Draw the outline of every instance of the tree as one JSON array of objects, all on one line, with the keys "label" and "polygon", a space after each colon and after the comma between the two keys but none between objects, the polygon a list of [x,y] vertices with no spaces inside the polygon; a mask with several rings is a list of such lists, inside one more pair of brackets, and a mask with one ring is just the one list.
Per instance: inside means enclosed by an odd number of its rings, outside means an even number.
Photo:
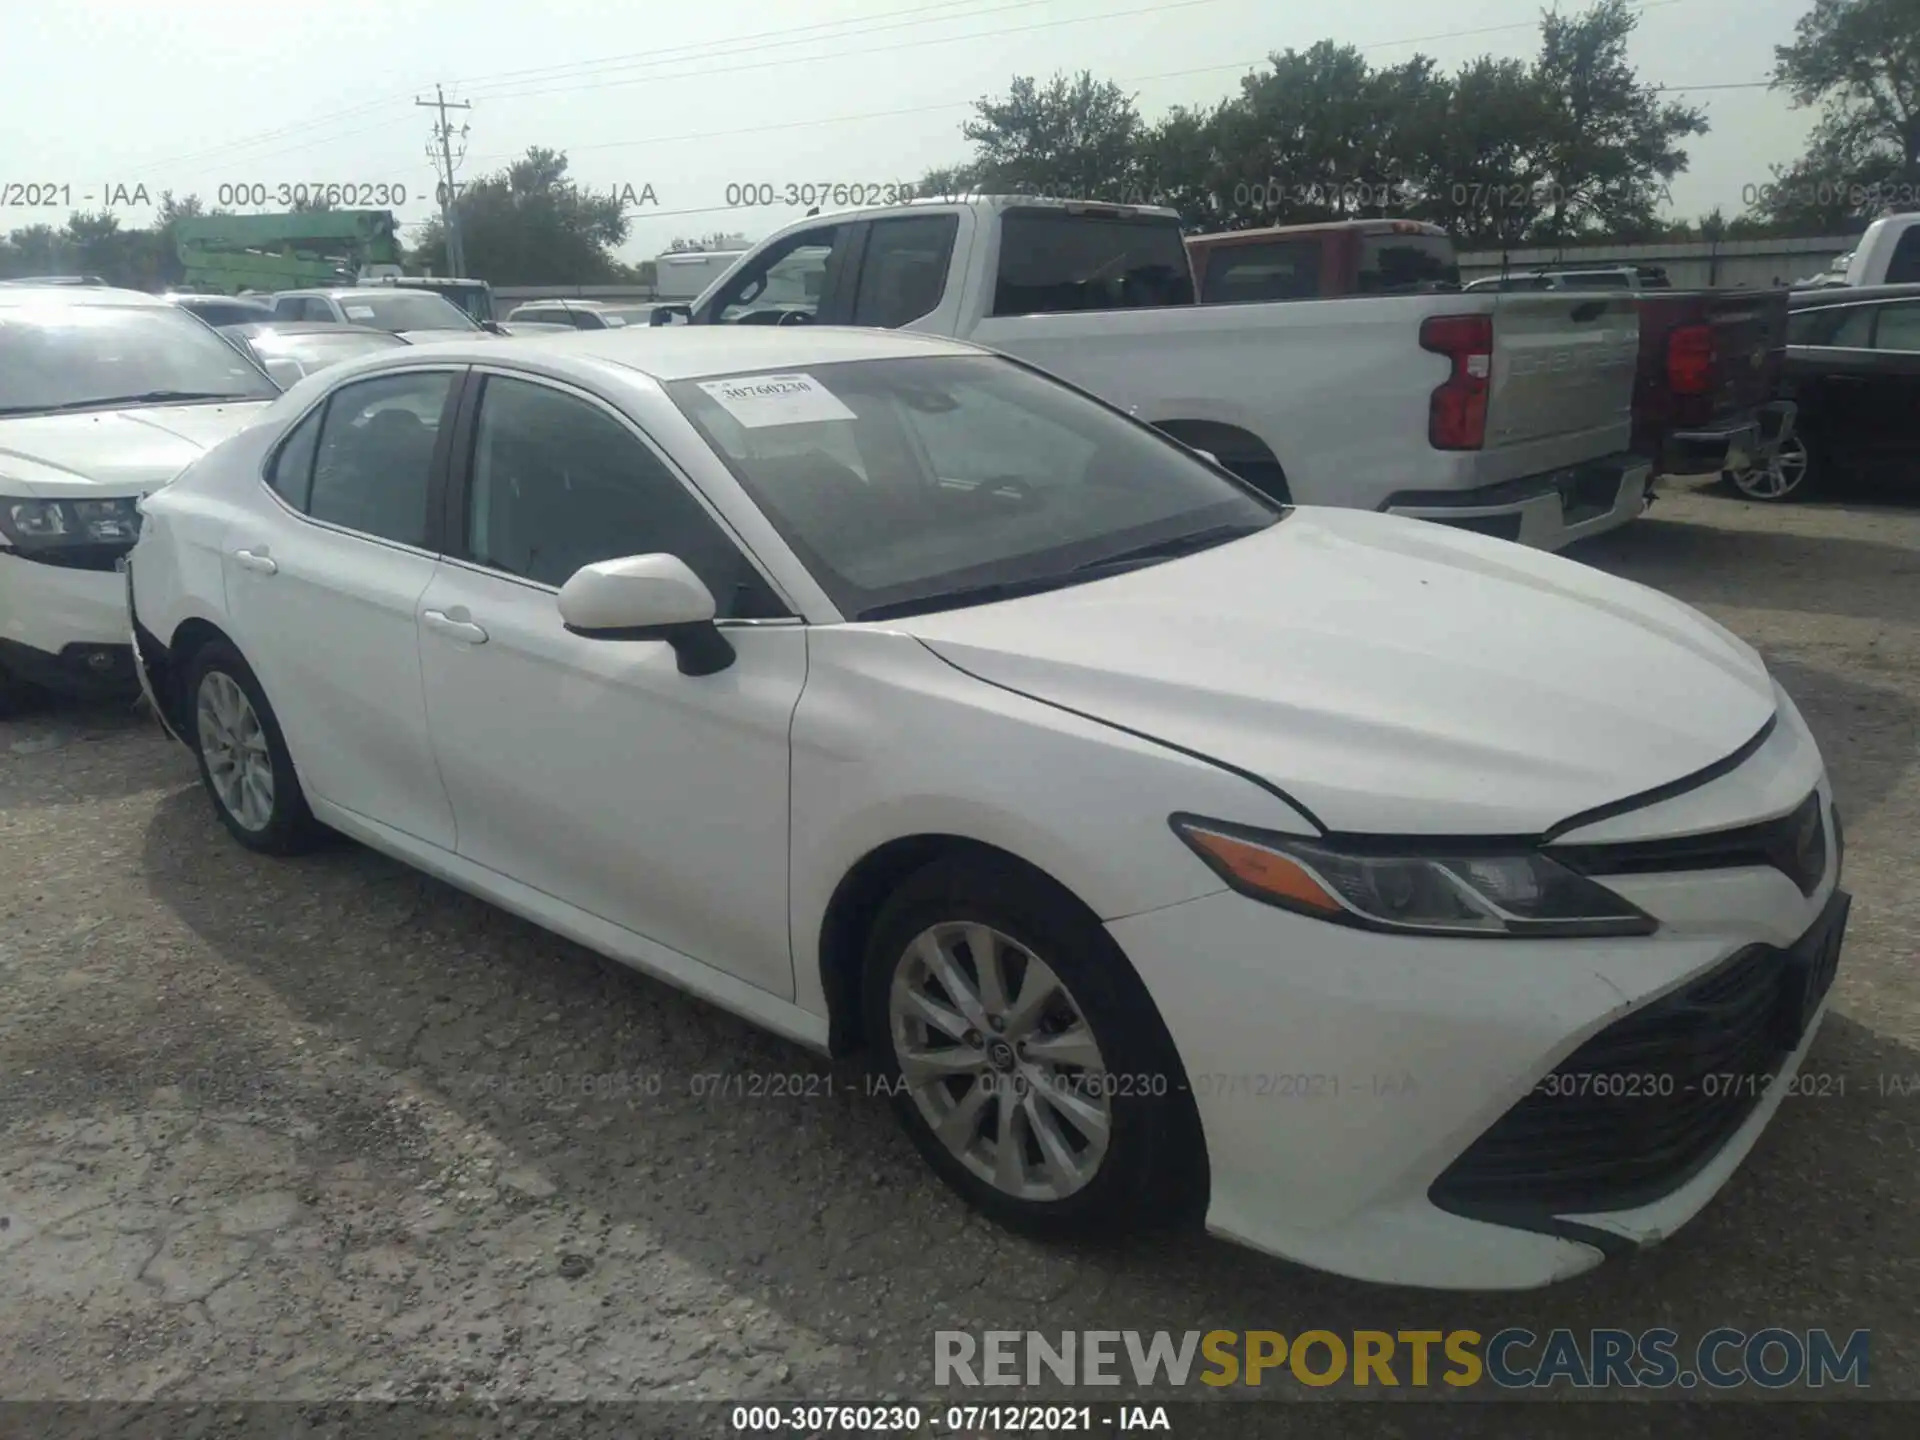
[{"label": "tree", "polygon": [[1085,71],[1070,79],[1058,73],[1043,86],[1030,77],[1015,77],[1006,96],[975,101],[975,118],[963,124],[963,136],[974,145],[975,155],[965,169],[972,183],[961,188],[1036,194],[1064,198],[1122,201],[1141,198],[1140,151],[1145,129],[1131,96],[1111,81],[1098,81]]},{"label": "tree", "polygon": [[692,238],[676,237],[667,248],[673,253],[693,253],[734,250],[747,248],[748,243],[744,235],[736,233],[713,232],[704,236]]},{"label": "tree", "polygon": [[1797,24],[1794,43],[1777,47],[1773,87],[1788,93],[1796,107],[1822,107],[1804,155],[1791,166],[1774,168],[1772,183],[1754,188],[1751,216],[1824,234],[1857,230],[1886,209],[1920,209],[1920,4],[1915,0],[1819,0]]},{"label": "tree", "polygon": [[[521,159],[466,186],[456,202],[469,272],[494,284],[513,285],[611,283],[631,278],[631,272],[611,252],[628,237],[629,223],[617,197],[589,195],[568,178],[565,152],[534,146]],[[449,270],[443,229],[438,219],[429,222],[409,258],[443,274]]]},{"label": "tree", "polygon": [[1639,19],[1622,0],[1603,0],[1573,19],[1550,12],[1543,17],[1541,49],[1532,73],[1549,106],[1545,151],[1546,203],[1535,229],[1541,239],[1562,240],[1587,232],[1626,236],[1655,228],[1656,212],[1666,197],[1665,183],[1686,167],[1687,155],[1676,142],[1709,128],[1702,111],[1662,100],[1656,87],[1641,83],[1627,56],[1627,42]]}]

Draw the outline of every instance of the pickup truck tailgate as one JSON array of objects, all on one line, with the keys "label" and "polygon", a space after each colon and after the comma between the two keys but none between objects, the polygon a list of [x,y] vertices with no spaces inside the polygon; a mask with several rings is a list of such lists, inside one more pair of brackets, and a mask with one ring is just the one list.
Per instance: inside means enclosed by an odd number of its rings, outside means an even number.
[{"label": "pickup truck tailgate", "polygon": [[1630,297],[1578,292],[1505,292],[1494,297],[1494,351],[1482,476],[1489,482],[1536,474],[1628,449],[1631,434],[1634,379],[1639,340],[1639,314]]}]

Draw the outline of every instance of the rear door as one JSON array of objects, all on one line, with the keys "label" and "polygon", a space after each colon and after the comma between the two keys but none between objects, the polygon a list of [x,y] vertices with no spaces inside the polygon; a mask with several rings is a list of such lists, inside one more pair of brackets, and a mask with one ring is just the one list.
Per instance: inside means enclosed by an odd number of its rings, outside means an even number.
[{"label": "rear door", "polygon": [[1567,291],[1500,293],[1493,296],[1494,344],[1486,439],[1480,462],[1483,484],[1533,476],[1626,450],[1631,437],[1632,402],[1639,343],[1639,316],[1631,297]]}]

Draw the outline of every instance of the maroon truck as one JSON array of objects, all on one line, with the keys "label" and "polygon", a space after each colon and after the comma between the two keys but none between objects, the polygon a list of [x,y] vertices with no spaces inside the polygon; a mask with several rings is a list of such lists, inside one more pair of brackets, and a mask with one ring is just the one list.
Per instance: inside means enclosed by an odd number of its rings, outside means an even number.
[{"label": "maroon truck", "polygon": [[1654,290],[1639,292],[1640,344],[1633,409],[1633,449],[1653,459],[1653,475],[1698,482],[1718,479],[1723,472],[1762,460],[1792,428],[1794,406],[1774,399],[1786,341],[1787,290]]}]

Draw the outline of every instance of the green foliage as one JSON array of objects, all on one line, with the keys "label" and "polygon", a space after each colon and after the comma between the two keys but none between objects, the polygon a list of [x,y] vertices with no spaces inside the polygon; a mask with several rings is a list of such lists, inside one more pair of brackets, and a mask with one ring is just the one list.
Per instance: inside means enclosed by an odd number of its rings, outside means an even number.
[{"label": "green foliage", "polygon": [[1708,128],[1701,112],[1664,101],[1627,61],[1627,42],[1638,20],[1622,0],[1602,0],[1579,16],[1545,15],[1538,54],[1531,63],[1482,57],[1448,75],[1427,55],[1379,69],[1354,47],[1327,41],[1270,55],[1266,68],[1243,77],[1237,93],[1212,108],[1177,108],[1150,124],[1118,85],[1091,76],[1015,77],[1004,97],[981,99],[963,130],[972,156],[925,177],[922,194],[980,190],[1168,204],[1196,231],[1385,215],[1429,220],[1447,226],[1464,244],[1558,242],[1595,234],[1656,233],[1667,181],[1687,166],[1681,141]]},{"label": "green foliage", "polygon": [[1887,210],[1920,210],[1920,0],[1819,0],[1798,23],[1793,44],[1776,47],[1774,87],[1788,94],[1796,106],[1821,109],[1805,153],[1790,166],[1774,167],[1772,181],[1756,187],[1749,214],[1757,221],[1823,233],[1856,231]]},{"label": "green foliage", "polygon": [[[463,187],[457,202],[467,272],[497,285],[585,284],[616,283],[632,278],[632,271],[610,253],[628,237],[629,224],[617,197],[589,195],[568,178],[565,152],[534,146],[509,166]],[[437,219],[427,226],[409,258],[415,265],[440,274],[450,274],[443,229]]]}]

